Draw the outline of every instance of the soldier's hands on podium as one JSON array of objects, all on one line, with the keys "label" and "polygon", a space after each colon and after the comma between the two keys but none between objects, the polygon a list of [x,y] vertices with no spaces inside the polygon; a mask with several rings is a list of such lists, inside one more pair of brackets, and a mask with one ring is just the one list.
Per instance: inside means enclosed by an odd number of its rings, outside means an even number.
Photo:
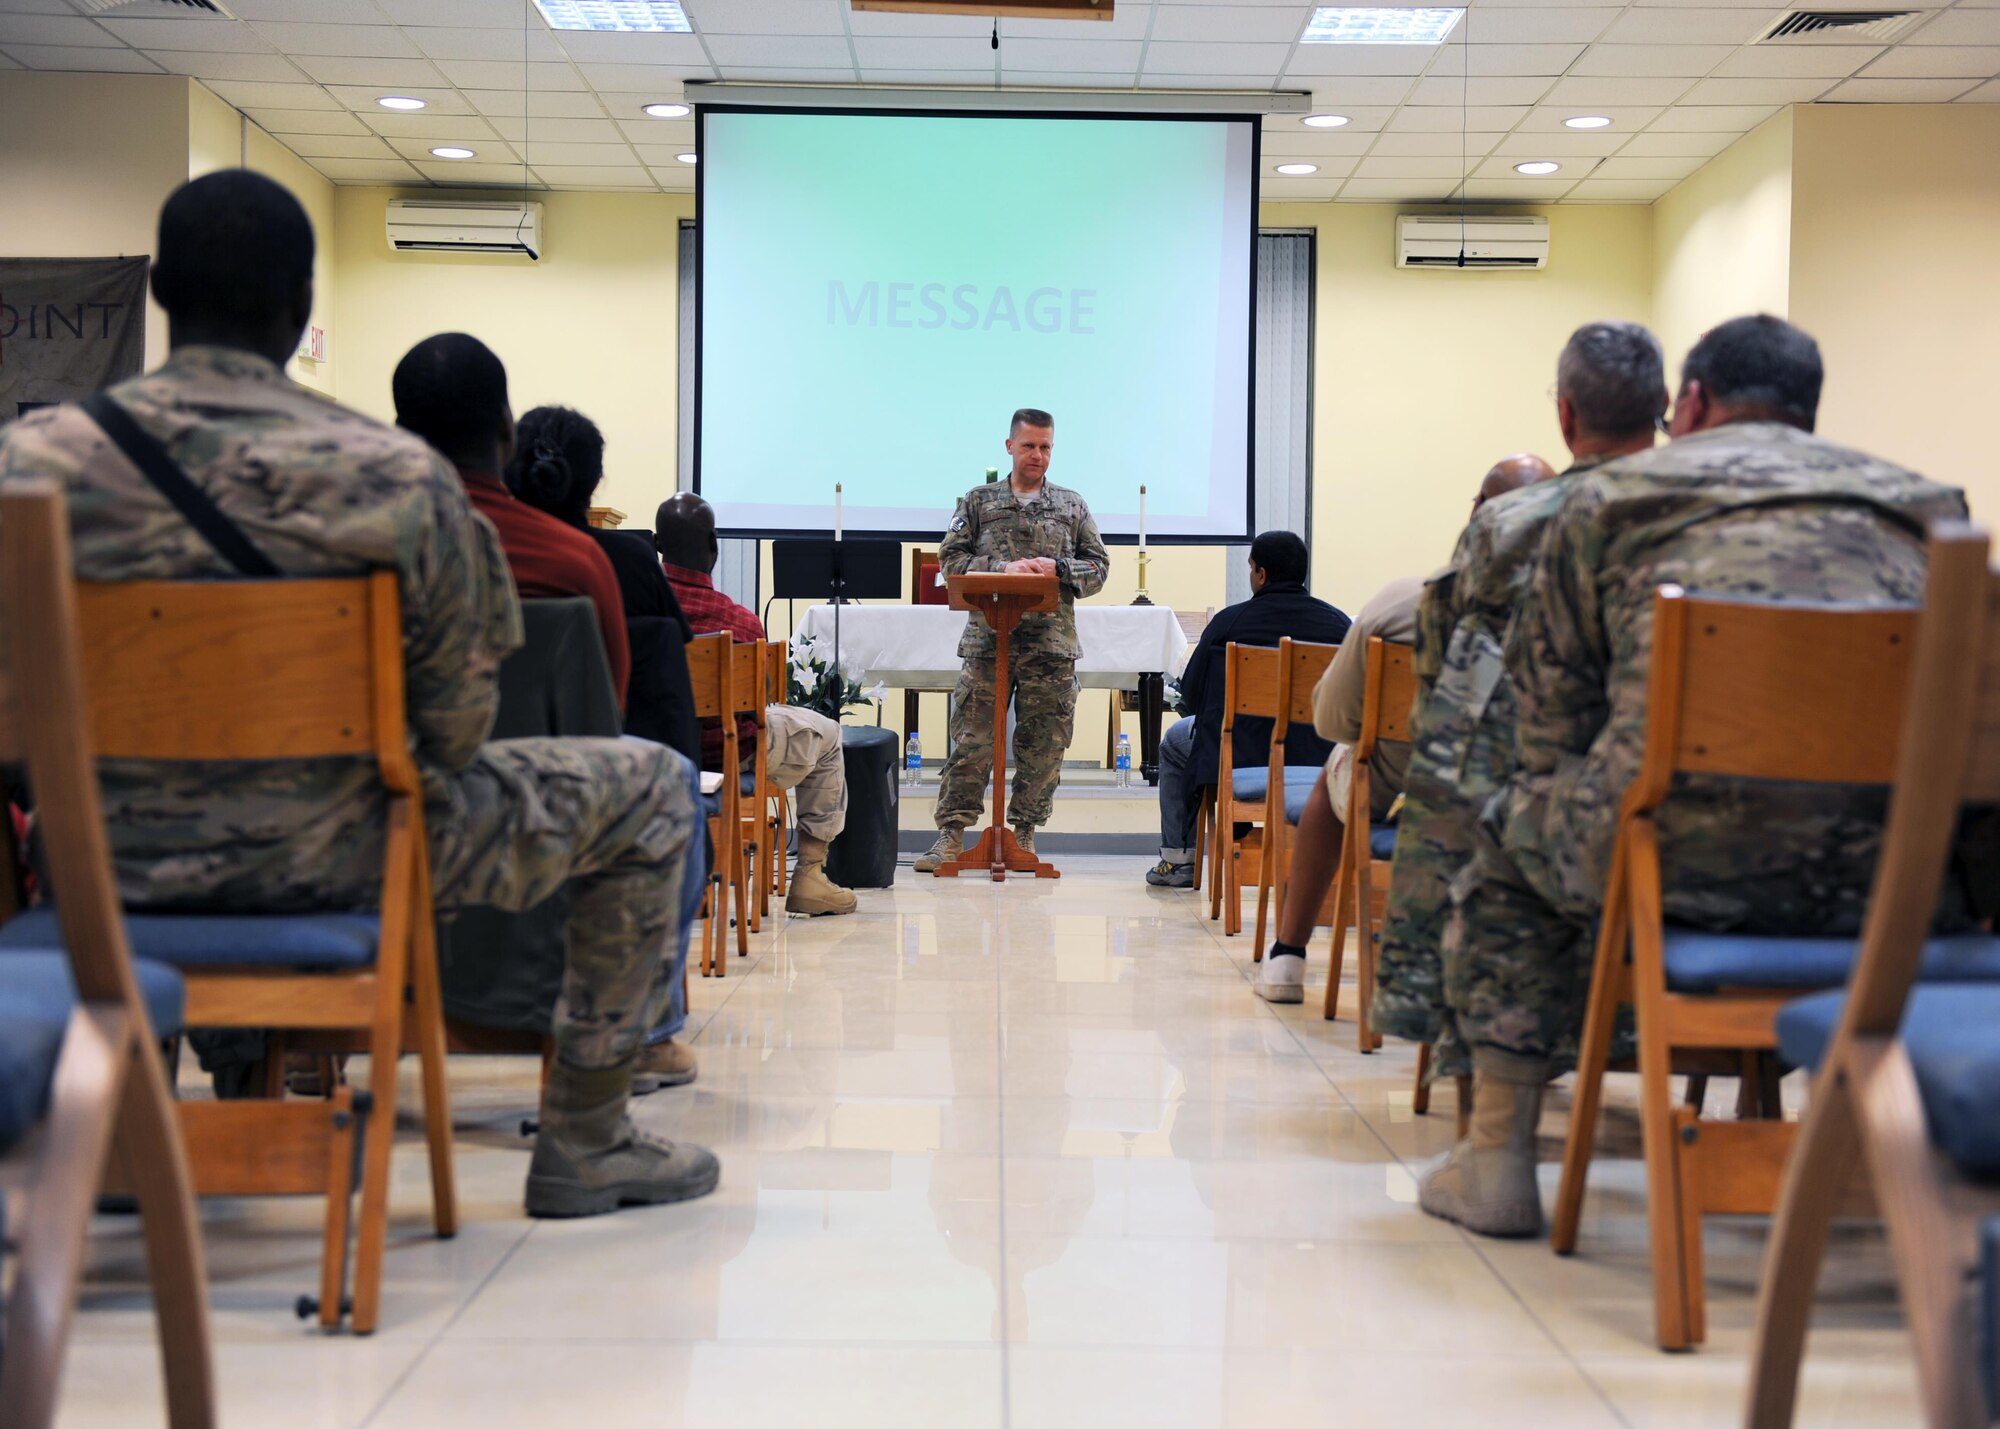
[{"label": "soldier's hands on podium", "polygon": [[1004,568],[1006,573],[1049,575],[1058,575],[1055,559],[1043,557],[1032,557],[1011,561]]}]

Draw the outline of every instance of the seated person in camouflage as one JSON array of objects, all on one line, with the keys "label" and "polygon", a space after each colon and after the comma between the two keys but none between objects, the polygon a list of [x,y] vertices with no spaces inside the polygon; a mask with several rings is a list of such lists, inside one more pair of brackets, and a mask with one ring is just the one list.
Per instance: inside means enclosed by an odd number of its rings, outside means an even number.
[{"label": "seated person in camouflage", "polygon": [[[1668,446],[1607,463],[1577,480],[1550,521],[1503,652],[1515,696],[1517,767],[1475,827],[1473,860],[1455,877],[1443,951],[1450,1013],[1472,1053],[1475,1081],[1470,1135],[1419,1184],[1423,1209],[1487,1235],[1534,1235],[1543,1220],[1536,1181],[1536,1132],[1543,1090],[1561,1049],[1578,1038],[1589,987],[1592,925],[1600,912],[1620,801],[1641,762],[1654,597],[1663,583],[1702,593],[1865,606],[1921,604],[1925,591],[1927,527],[1966,514],[1963,494],[1812,434],[1823,379],[1819,350],[1811,337],[1779,319],[1762,316],[1727,321],[1705,335],[1686,358]],[[1656,818],[1666,919],[1684,925],[1754,933],[1853,935],[1860,929],[1879,846],[1885,790],[1691,777],[1682,780]]]},{"label": "seated person in camouflage", "polygon": [[[1220,610],[1209,622],[1181,674],[1179,708],[1189,716],[1169,728],[1159,745],[1160,860],[1145,876],[1152,887],[1192,887],[1194,845],[1204,789],[1218,783],[1228,644],[1275,648],[1282,639],[1336,645],[1346,637],[1351,622],[1344,612],[1307,591],[1311,556],[1303,539],[1291,531],[1260,532],[1248,552],[1252,598]],[[1233,768],[1265,769],[1273,720],[1241,718],[1233,727]],[[1323,737],[1301,723],[1287,731],[1285,764],[1306,767],[1324,761],[1332,752]]]},{"label": "seated person in camouflage", "polygon": [[1413,747],[1382,936],[1371,1023],[1388,1034],[1436,1046],[1429,1075],[1452,1078],[1469,1072],[1468,1055],[1446,1016],[1440,943],[1449,911],[1449,881],[1471,857],[1474,822],[1514,768],[1514,704],[1501,649],[1550,518],[1585,472],[1609,460],[1650,450],[1668,401],[1662,353],[1656,340],[1641,324],[1597,321],[1575,330],[1558,359],[1555,414],[1572,462],[1560,475],[1500,500],[1480,501],[1447,566],[1428,581],[1420,604],[1416,662],[1419,690]]},{"label": "seated person in camouflage", "polygon": [[[400,574],[408,726],[424,789],[437,906],[531,907],[569,881],[573,895],[565,986],[551,1026],[555,1047],[526,1193],[531,1215],[573,1216],[703,1195],[717,1184],[718,1162],[705,1150],[640,1134],[625,1113],[638,1038],[657,1017],[677,929],[682,857],[697,828],[696,799],[681,766],[662,747],[617,740],[484,740],[495,716],[497,667],[522,638],[519,607],[493,527],[474,512],[451,465],[419,441],[290,382],[283,370],[311,313],[314,234],[299,201],[267,177],[230,169],[182,185],[162,209],[152,284],[169,321],[170,358],[159,370],[115,386],[110,393],[250,542],[288,575],[325,576],[388,568]],[[386,810],[377,775],[366,761],[320,760],[201,766],[106,762],[100,770],[120,888],[133,907],[278,911],[372,906],[379,897]],[[237,573],[75,406],[35,412],[0,433],[0,475],[58,479],[69,493],[76,574],[84,580],[212,579]]]},{"label": "seated person in camouflage", "polygon": [[1034,830],[1049,820],[1061,763],[1073,735],[1078,644],[1073,603],[1102,589],[1108,573],[1108,556],[1083,496],[1046,480],[1052,459],[1053,417],[1045,411],[1025,407],[1014,412],[1005,446],[1013,462],[1007,480],[978,486],[960,498],[940,549],[940,567],[947,576],[976,571],[1055,575],[1059,582],[1060,606],[1053,612],[1026,615],[1010,640],[1010,692],[996,690],[996,635],[984,620],[970,616],[957,652],[964,663],[953,696],[950,754],[942,770],[934,817],[940,837],[913,865],[916,872],[931,872],[962,854],[964,830],[980,820],[993,767],[994,701],[1012,698],[1019,716],[1013,741],[1014,785],[1006,813],[1021,849],[1034,855]]}]

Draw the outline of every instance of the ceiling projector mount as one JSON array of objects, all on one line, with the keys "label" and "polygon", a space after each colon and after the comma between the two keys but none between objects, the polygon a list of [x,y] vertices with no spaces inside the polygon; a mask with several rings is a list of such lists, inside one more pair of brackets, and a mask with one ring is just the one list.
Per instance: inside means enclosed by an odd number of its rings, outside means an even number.
[{"label": "ceiling projector mount", "polygon": [[852,10],[952,15],[983,18],[1071,19],[1109,21],[1113,18],[1114,0],[849,0]]}]

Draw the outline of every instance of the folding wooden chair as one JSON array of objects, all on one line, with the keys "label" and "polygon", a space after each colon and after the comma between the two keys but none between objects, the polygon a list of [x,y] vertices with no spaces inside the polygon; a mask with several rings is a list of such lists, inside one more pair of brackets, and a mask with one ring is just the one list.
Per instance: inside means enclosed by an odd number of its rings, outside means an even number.
[{"label": "folding wooden chair", "polygon": [[[708,821],[714,862],[711,866],[701,956],[702,976],[725,976],[731,887],[740,888],[736,875],[741,862],[740,817],[740,763],[732,684],[734,666],[731,639],[727,631],[695,638],[686,647],[696,718],[720,720],[722,736],[721,779],[717,795],[718,810]],[[747,952],[747,927],[739,905],[737,924],[739,938]]]},{"label": "folding wooden chair", "polygon": [[1574,1251],[1617,1008],[1636,1005],[1642,1120],[1658,1343],[1679,1350],[1705,1339],[1701,1228],[1706,1214],[1767,1214],[1773,1209],[1795,1128],[1781,1119],[1706,1122],[1697,1107],[1673,1107],[1670,1079],[1676,1057],[1712,1048],[1767,1055],[1777,1047],[1775,1021],[1789,1000],[1844,981],[1854,959],[1853,939],[1719,934],[1664,926],[1656,812],[1668,799],[1676,774],[1844,784],[1888,784],[1894,776],[1918,614],[1908,609],[1832,607],[1693,596],[1669,585],[1655,599],[1644,760],[1622,806],[1603,910],[1552,1240],[1558,1255]]},{"label": "folding wooden chair", "polygon": [[[759,880],[760,898],[767,913],[772,893],[781,898],[787,894],[787,832],[790,822],[789,798],[787,791],[769,782],[767,777],[764,787],[764,796],[759,805],[766,813],[765,841],[767,857],[764,873]],[[774,639],[766,644],[765,671],[766,686],[765,705],[789,705],[789,643]]]},{"label": "folding wooden chair", "polygon": [[1786,1058],[1813,1069],[1811,1099],[1786,1171],[1760,1293],[1746,1422],[1753,1429],[1781,1429],[1792,1422],[1797,1377],[1830,1222],[1856,1176],[1870,1187],[1887,1229],[1927,1421],[1935,1429],[1972,1429],[1995,1419],[1994,1353],[2000,1346],[1993,1314],[2000,1298],[2000,1070],[2000,985],[1945,985],[1973,941],[1992,947],[1994,938],[1931,939],[1929,931],[1963,805],[2000,803],[2000,574],[1989,570],[1986,532],[1956,524],[1931,534],[1929,581],[1885,841],[1852,984],[1789,1004],[1778,1017],[1779,1042]]},{"label": "folding wooden chair", "polygon": [[1303,799],[1311,794],[1310,787],[1301,792],[1285,777],[1285,742],[1292,722],[1312,724],[1314,688],[1339,649],[1337,645],[1296,642],[1285,636],[1280,642],[1278,711],[1273,728],[1266,777],[1264,827],[1269,831],[1266,854],[1259,866],[1256,942],[1252,961],[1261,961],[1265,947],[1265,932],[1275,890],[1275,908],[1282,909],[1289,882],[1291,836],[1303,813]]},{"label": "folding wooden chair", "polygon": [[767,835],[768,771],[766,642],[735,643],[732,647],[731,702],[735,717],[752,721],[757,729],[750,770],[736,776],[738,784],[739,871],[741,875],[738,898],[739,956],[747,955],[747,934],[741,931],[747,913],[748,932],[761,932],[763,916],[768,910],[769,839]]},{"label": "folding wooden chair", "polygon": [[[27,1070],[23,1033],[47,1034],[49,1102],[40,1127],[0,1162],[0,1169],[23,1180],[25,1215],[8,1228],[20,1251],[6,1309],[5,1356],[0,1361],[0,1427],[42,1429],[53,1421],[90,1218],[108,1164],[120,1164],[136,1193],[147,1247],[170,1423],[178,1429],[206,1429],[217,1421],[206,1276],[191,1173],[156,1036],[177,1033],[185,984],[169,967],[135,964],[128,947],[99,799],[79,657],[80,639],[64,498],[53,482],[21,480],[0,494],[0,622],[9,646],[0,665],[0,764],[25,760],[35,792],[47,867],[58,900],[66,955],[19,952],[0,958],[0,999],[7,1003],[7,1061],[14,1076]],[[10,699],[10,690],[33,691],[32,698]],[[76,992],[61,984],[64,966]],[[46,983],[32,996],[24,983]]]},{"label": "folding wooden chair", "polygon": [[1348,930],[1358,931],[1357,1046],[1363,1054],[1380,1048],[1383,1040],[1370,1024],[1370,1010],[1379,960],[1380,919],[1386,904],[1395,840],[1394,827],[1372,822],[1372,771],[1377,745],[1384,741],[1408,741],[1417,689],[1412,647],[1374,638],[1368,643],[1364,676],[1364,709],[1360,736],[1353,750],[1353,767],[1343,821],[1345,833],[1335,884],[1335,912],[1323,1013],[1325,1020],[1335,1019]]}]

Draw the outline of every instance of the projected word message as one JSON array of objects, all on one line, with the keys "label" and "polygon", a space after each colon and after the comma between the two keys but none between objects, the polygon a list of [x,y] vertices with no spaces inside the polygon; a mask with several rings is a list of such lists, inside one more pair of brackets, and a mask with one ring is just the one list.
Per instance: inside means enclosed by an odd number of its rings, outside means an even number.
[{"label": "projected word message", "polygon": [[1095,335],[1094,317],[1095,289],[1033,288],[1018,300],[1009,284],[988,288],[975,284],[958,284],[866,281],[849,284],[835,278],[827,283],[826,321],[829,326],[970,330],[992,330],[996,328],[1050,334]]}]

